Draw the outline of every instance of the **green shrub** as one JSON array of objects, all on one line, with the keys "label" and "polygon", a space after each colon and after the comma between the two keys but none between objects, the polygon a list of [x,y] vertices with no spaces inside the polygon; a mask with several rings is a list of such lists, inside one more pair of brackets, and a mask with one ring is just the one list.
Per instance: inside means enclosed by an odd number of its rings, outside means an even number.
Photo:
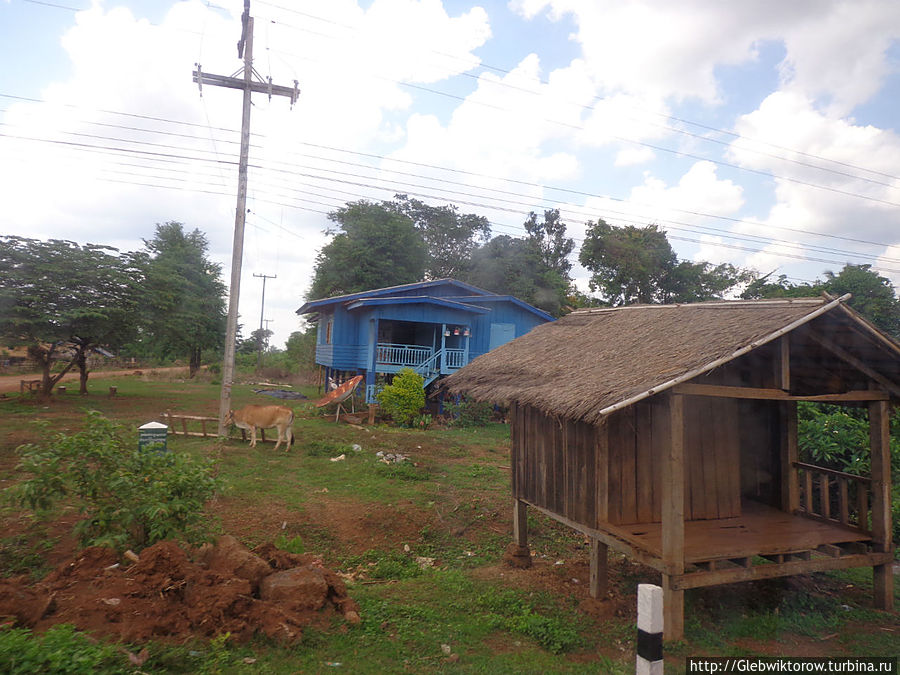
[{"label": "green shrub", "polygon": [[34,635],[27,629],[8,629],[0,631],[0,671],[11,675],[40,673],[51,674],[92,675],[96,673],[132,673],[134,668],[128,667],[127,658],[114,646],[93,641],[70,625],[62,624],[52,627],[42,635]]},{"label": "green shrub", "polygon": [[493,414],[493,406],[489,403],[482,402],[471,400],[461,397],[458,401],[445,403],[444,407],[450,418],[450,425],[463,428],[480,427],[486,426]]},{"label": "green shrub", "polygon": [[89,412],[83,432],[52,435],[48,423],[41,423],[45,443],[22,445],[18,449],[22,459],[18,468],[32,476],[5,491],[14,503],[34,509],[46,509],[59,499],[69,497],[76,498],[85,518],[76,524],[75,531],[83,545],[100,545],[122,550],[129,548],[137,550],[164,539],[175,539],[197,544],[208,538],[210,522],[202,510],[204,505],[221,487],[221,481],[213,473],[214,464],[208,460],[195,461],[188,455],[154,450],[154,446],[139,450],[136,435],[95,412]]},{"label": "green shrub", "polygon": [[384,412],[389,415],[400,425],[408,427],[412,425],[425,404],[424,382],[423,378],[410,368],[403,368],[394,378],[392,383],[384,387],[376,396],[379,404]]}]

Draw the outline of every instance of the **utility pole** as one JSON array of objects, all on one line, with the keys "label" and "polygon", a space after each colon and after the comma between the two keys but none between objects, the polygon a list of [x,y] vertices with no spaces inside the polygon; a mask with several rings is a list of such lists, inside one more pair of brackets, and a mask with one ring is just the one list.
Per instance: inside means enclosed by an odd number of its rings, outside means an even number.
[{"label": "utility pole", "polygon": [[266,285],[266,280],[269,278],[277,279],[277,275],[255,274],[252,276],[263,279],[261,310],[259,330],[258,350],[257,367],[257,371],[259,371],[261,364],[262,342],[262,334],[264,318],[265,289]]},{"label": "utility pole", "polygon": [[236,338],[246,206],[250,127],[251,92],[267,93],[270,99],[274,95],[290,97],[292,106],[299,96],[298,84],[295,79],[293,88],[272,84],[271,76],[265,81],[253,68],[253,20],[249,12],[250,0],[244,0],[244,11],[242,15],[242,35],[237,45],[239,58],[243,57],[242,77],[214,75],[202,73],[200,64],[196,64],[197,68],[193,73],[193,81],[198,83],[202,95],[203,82],[213,85],[243,90],[243,103],[237,201],[235,220],[229,301],[223,366],[218,429],[218,436],[226,436],[225,419],[231,407],[231,391],[234,374],[235,346]]}]

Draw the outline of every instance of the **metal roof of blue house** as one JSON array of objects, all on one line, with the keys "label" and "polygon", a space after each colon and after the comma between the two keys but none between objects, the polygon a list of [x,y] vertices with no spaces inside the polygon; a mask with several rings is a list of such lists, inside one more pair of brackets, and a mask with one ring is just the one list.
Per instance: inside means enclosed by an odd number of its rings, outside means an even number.
[{"label": "metal roof of blue house", "polygon": [[[348,310],[375,304],[428,303],[481,313],[486,310],[475,303],[506,301],[510,302],[548,321],[552,321],[553,317],[545,312],[513,296],[497,294],[454,279],[440,279],[394,286],[310,301],[306,303],[297,310],[298,314],[309,313],[328,306],[340,304],[348,304]],[[427,295],[428,288],[451,287],[460,291],[460,295],[435,297]],[[422,296],[409,296],[409,291],[425,291]]]}]

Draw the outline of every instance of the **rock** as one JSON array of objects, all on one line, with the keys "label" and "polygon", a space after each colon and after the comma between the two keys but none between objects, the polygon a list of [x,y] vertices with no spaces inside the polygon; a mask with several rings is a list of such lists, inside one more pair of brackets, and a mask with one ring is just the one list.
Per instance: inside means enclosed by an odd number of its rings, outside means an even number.
[{"label": "rock", "polygon": [[361,617],[356,611],[350,610],[345,613],[344,616],[345,620],[352,624],[356,625],[361,622]]},{"label": "rock", "polygon": [[287,608],[295,611],[318,610],[324,605],[328,596],[329,586],[321,569],[309,566],[304,566],[270,574],[262,582],[260,586],[260,598],[265,601],[276,602]]},{"label": "rock", "polygon": [[272,568],[265,560],[249,551],[233,537],[228,534],[219,538],[215,546],[201,550],[201,558],[212,571],[223,572],[249,581],[252,589],[256,591],[264,578],[272,573]]}]

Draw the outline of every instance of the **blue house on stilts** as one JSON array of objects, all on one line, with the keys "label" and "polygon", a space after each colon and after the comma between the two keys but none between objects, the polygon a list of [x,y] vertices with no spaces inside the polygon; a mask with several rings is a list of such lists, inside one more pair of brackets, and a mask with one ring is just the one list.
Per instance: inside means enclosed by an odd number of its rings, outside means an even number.
[{"label": "blue house on stilts", "polygon": [[317,326],[316,363],[325,367],[327,377],[343,379],[356,375],[365,375],[367,401],[373,403],[377,376],[390,376],[406,367],[412,368],[423,377],[426,387],[440,377],[454,372],[478,356],[528,332],[537,325],[553,320],[552,316],[510,295],[499,295],[453,279],[441,279],[373,290],[310,301],[296,311],[300,315],[316,314]]}]

